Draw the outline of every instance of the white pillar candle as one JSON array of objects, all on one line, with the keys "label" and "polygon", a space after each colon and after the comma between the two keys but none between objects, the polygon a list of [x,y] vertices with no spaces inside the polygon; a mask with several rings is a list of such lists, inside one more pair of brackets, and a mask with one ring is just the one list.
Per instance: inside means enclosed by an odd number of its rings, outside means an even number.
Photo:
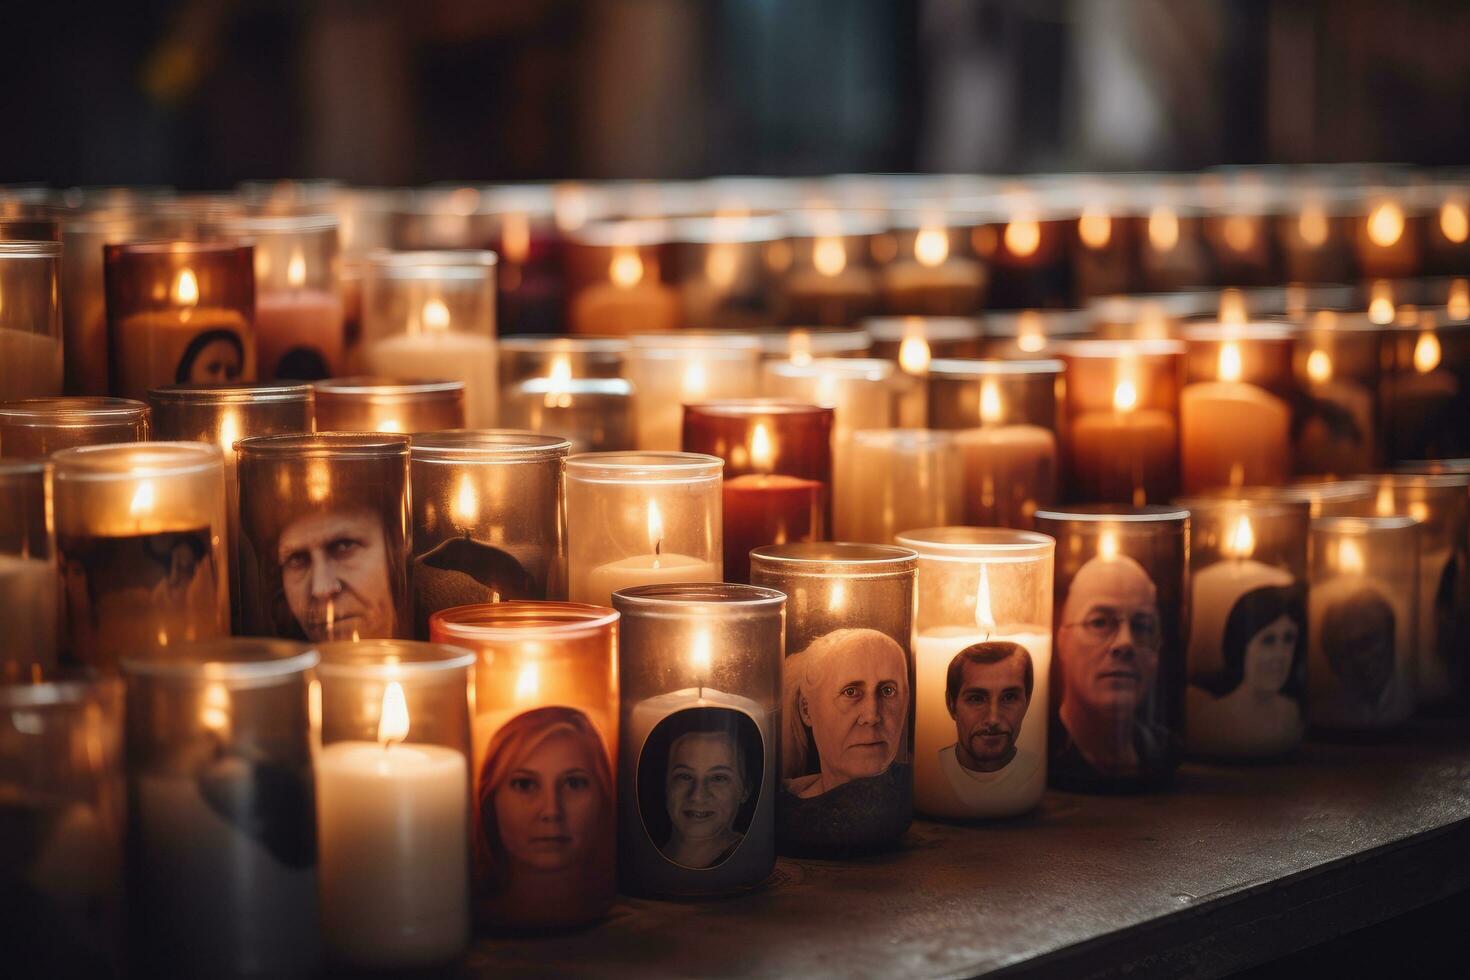
[{"label": "white pillar candle", "polygon": [[1185,386],[1180,399],[1181,458],[1182,484],[1186,492],[1222,486],[1278,485],[1286,479],[1290,466],[1290,410],[1284,401],[1257,385],[1242,381],[1242,354],[1240,342],[1230,339],[1219,344],[1218,381],[1205,381]]},{"label": "white pillar candle", "polygon": [[964,463],[964,522],[975,526],[1029,526],[1030,516],[1037,508],[1054,502],[1057,479],[1057,443],[1052,431],[1033,425],[1007,425],[963,430],[955,435]]},{"label": "white pillar candle", "polygon": [[682,554],[648,554],[635,556],[597,566],[578,577],[576,593],[570,595],[570,601],[609,605],[612,592],[636,586],[688,582],[722,582],[722,572],[719,564]]}]

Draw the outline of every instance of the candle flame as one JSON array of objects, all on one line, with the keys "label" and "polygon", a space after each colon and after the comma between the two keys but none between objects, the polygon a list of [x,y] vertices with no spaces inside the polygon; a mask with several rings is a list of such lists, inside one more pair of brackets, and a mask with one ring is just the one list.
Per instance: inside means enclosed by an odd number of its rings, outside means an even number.
[{"label": "candle flame", "polygon": [[1237,289],[1232,287],[1222,290],[1220,297],[1218,316],[1219,321],[1223,324],[1244,324],[1247,320],[1247,313],[1243,294]]},{"label": "candle flame", "polygon": [[182,306],[196,306],[199,300],[199,291],[198,282],[195,274],[190,268],[184,268],[179,273],[173,285],[173,299],[176,304]]},{"label": "candle flame", "polygon": [[1440,208],[1440,224],[1441,232],[1448,241],[1455,244],[1464,244],[1470,237],[1470,218],[1464,205],[1456,201],[1446,201]]},{"label": "candle flame", "polygon": [[992,425],[1000,423],[1004,414],[1003,405],[998,386],[994,379],[986,377],[982,380],[980,391],[980,418],[983,424]]},{"label": "candle flame", "polygon": [[1243,372],[1241,351],[1238,343],[1234,341],[1226,341],[1220,345],[1218,360],[1218,377],[1221,382],[1240,382]]},{"label": "candle flame", "polygon": [[660,555],[664,529],[662,515],[656,501],[650,500],[647,514],[646,523],[650,544],[655,556]]},{"label": "candle flame", "polygon": [[1456,320],[1462,320],[1470,318],[1470,281],[1463,278],[1458,278],[1452,281],[1447,301],[1446,310],[1449,317]]},{"label": "candle flame", "polygon": [[813,248],[812,261],[817,272],[826,277],[836,277],[843,272],[847,264],[847,258],[844,245],[840,238],[824,238],[815,239]]},{"label": "candle flame", "polygon": [[1117,382],[1113,396],[1113,405],[1115,410],[1119,412],[1129,412],[1136,408],[1138,401],[1138,395],[1136,387],[1133,381],[1128,379],[1124,379]]},{"label": "candle flame", "polygon": [[810,334],[804,330],[796,329],[789,334],[788,343],[789,359],[792,364],[803,366],[809,365],[812,361],[811,342]]},{"label": "candle flame", "polygon": [[409,733],[409,715],[404,692],[400,683],[396,681],[390,681],[386,686],[382,697],[380,718],[377,733],[378,742],[386,748],[393,743],[403,741]]},{"label": "candle flame", "polygon": [[1387,201],[1375,207],[1368,216],[1366,222],[1366,229],[1368,237],[1373,244],[1382,248],[1392,247],[1404,232],[1405,218],[1402,208],[1395,202]]},{"label": "candle flame", "polygon": [[917,263],[927,268],[934,268],[944,263],[949,253],[949,242],[947,234],[942,227],[926,227],[919,230],[914,240],[914,253]]},{"label": "candle flame", "polygon": [[828,611],[832,613],[840,612],[844,610],[846,599],[846,594],[845,583],[838,581],[834,583],[828,598]]},{"label": "candle flame", "polygon": [[507,262],[515,264],[523,264],[528,255],[530,247],[530,230],[528,217],[524,214],[516,212],[504,214],[501,220],[501,232],[500,239],[501,253]]},{"label": "candle flame", "polygon": [[987,566],[982,564],[975,599],[975,621],[978,628],[987,638],[996,631],[996,624],[992,611],[991,593]]},{"label": "candle flame", "polygon": [[727,291],[734,285],[739,267],[739,253],[736,247],[729,243],[716,243],[711,245],[705,256],[705,273],[712,286],[721,291]]},{"label": "candle flame", "polygon": [[712,666],[712,648],[710,636],[707,631],[700,629],[693,634],[690,650],[690,664],[692,669],[702,677],[707,676]]},{"label": "candle flame", "polygon": [[1249,518],[1242,514],[1231,525],[1222,544],[1222,552],[1229,557],[1241,559],[1248,558],[1253,554],[1255,546],[1255,536]]},{"label": "candle flame", "polygon": [[1009,221],[1004,231],[1003,240],[1006,247],[1012,254],[1022,258],[1028,257],[1036,252],[1040,243],[1040,229],[1037,221],[1027,218]]},{"label": "candle flame", "polygon": [[1410,503],[1408,508],[1409,514],[1414,520],[1424,523],[1428,521],[1429,515],[1428,505],[1422,501],[1414,501]]},{"label": "candle flame", "polygon": [[288,261],[287,272],[287,280],[290,287],[298,288],[304,285],[306,277],[306,263],[300,246],[294,248]]},{"label": "candle flame", "polygon": [[1365,571],[1365,561],[1361,550],[1357,542],[1351,539],[1344,539],[1339,542],[1337,566],[1342,573],[1354,575],[1361,574]]},{"label": "candle flame", "polygon": [[1230,215],[1225,218],[1222,227],[1222,237],[1229,248],[1238,253],[1244,253],[1250,250],[1254,244],[1256,229],[1254,220],[1246,215]]},{"label": "candle flame", "polygon": [[1117,558],[1119,551],[1118,541],[1115,532],[1109,530],[1105,530],[1100,533],[1098,543],[1098,556],[1105,561],[1111,561]]},{"label": "candle flame", "polygon": [[1413,361],[1416,371],[1421,374],[1426,374],[1434,370],[1440,363],[1442,354],[1441,345],[1433,330],[1425,330],[1419,334],[1413,352]]},{"label": "candle flame", "polygon": [[226,411],[221,416],[217,439],[219,445],[228,458],[234,456],[234,443],[240,439],[240,428],[238,418],[234,412]]},{"label": "candle flame", "polygon": [[927,370],[931,357],[930,347],[926,339],[919,333],[908,333],[901,342],[898,354],[899,365],[907,374],[922,374]]},{"label": "candle flame", "polygon": [[614,285],[621,289],[628,289],[638,285],[644,277],[645,271],[643,260],[636,249],[628,246],[616,246],[609,267],[609,278]]},{"label": "candle flame", "polygon": [[228,690],[222,683],[210,682],[205,686],[202,697],[199,720],[202,727],[214,734],[222,737],[228,734],[230,728],[232,703]]},{"label": "candle flame", "polygon": [[698,397],[704,394],[707,384],[707,378],[705,366],[702,361],[694,360],[686,364],[681,380],[682,392],[685,399]]},{"label": "candle flame", "polygon": [[442,331],[448,329],[451,319],[450,313],[446,304],[440,298],[433,298],[426,301],[422,309],[421,322],[425,330],[434,331]]},{"label": "candle flame", "polygon": [[1333,374],[1333,363],[1327,352],[1321,349],[1313,349],[1309,355],[1307,361],[1307,373],[1312,382],[1323,383],[1330,380]]},{"label": "candle flame", "polygon": [[753,467],[763,472],[769,472],[772,466],[774,458],[774,449],[770,435],[764,422],[756,422],[753,428],[749,449],[750,458]]},{"label": "candle flame", "polygon": [[138,484],[130,503],[130,516],[140,517],[151,512],[156,504],[156,491],[152,480],[143,480]]},{"label": "candle flame", "polygon": [[399,421],[395,419],[390,418],[379,420],[375,431],[393,433],[401,432],[401,425]]},{"label": "candle flame", "polygon": [[1395,496],[1391,485],[1385,484],[1379,488],[1375,502],[1375,509],[1378,515],[1382,517],[1394,516],[1396,512],[1396,505]]},{"label": "candle flame", "polygon": [[1017,324],[1017,345],[1020,350],[1027,353],[1035,353],[1041,351],[1045,346],[1044,322],[1040,314],[1033,310],[1025,310],[1018,315]]},{"label": "candle flame", "polygon": [[1156,251],[1163,252],[1171,251],[1179,242],[1180,230],[1178,217],[1173,210],[1165,207],[1156,207],[1148,215],[1148,234],[1151,247]]},{"label": "candle flame", "polygon": [[518,672],[515,684],[514,697],[517,702],[524,703],[535,699],[540,689],[540,667],[536,662],[522,664]]},{"label": "candle flame", "polygon": [[1327,241],[1329,229],[1328,219],[1323,209],[1314,206],[1303,209],[1298,218],[1298,234],[1305,244],[1314,248],[1319,247]]},{"label": "candle flame", "polygon": [[1093,249],[1102,249],[1108,245],[1111,235],[1111,220],[1109,215],[1091,207],[1085,207],[1079,217],[1078,224],[1079,238],[1086,247]]},{"label": "candle flame", "polygon": [[553,359],[549,370],[547,390],[543,400],[546,408],[562,408],[569,407],[571,403],[570,386],[572,375],[569,359],[564,354],[558,354]]},{"label": "candle flame", "polygon": [[1376,280],[1371,287],[1370,300],[1367,313],[1371,322],[1378,325],[1386,325],[1392,323],[1396,315],[1392,287],[1387,280]]},{"label": "candle flame", "polygon": [[477,520],[479,511],[477,494],[470,474],[466,472],[461,475],[450,508],[452,518],[458,523],[464,525],[472,524]]}]

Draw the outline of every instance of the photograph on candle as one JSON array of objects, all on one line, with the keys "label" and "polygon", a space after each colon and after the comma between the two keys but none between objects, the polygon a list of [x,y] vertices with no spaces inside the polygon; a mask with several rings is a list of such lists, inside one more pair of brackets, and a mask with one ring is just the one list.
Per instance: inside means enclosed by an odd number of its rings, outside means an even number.
[{"label": "photograph on candle", "polygon": [[1026,782],[1044,762],[1041,755],[1018,744],[1035,688],[1035,670],[1031,653],[1018,643],[990,641],[970,645],[954,656],[946,672],[945,706],[954,723],[956,741],[940,750],[940,768],[956,796],[963,802],[982,806],[985,798],[1006,784]]},{"label": "photograph on candle", "polygon": [[649,733],[637,760],[638,809],[646,834],[668,861],[684,869],[713,869],[730,859],[742,845],[754,815],[764,777],[765,748],[758,723],[744,712],[727,707],[701,706],[677,710],[660,720]]}]

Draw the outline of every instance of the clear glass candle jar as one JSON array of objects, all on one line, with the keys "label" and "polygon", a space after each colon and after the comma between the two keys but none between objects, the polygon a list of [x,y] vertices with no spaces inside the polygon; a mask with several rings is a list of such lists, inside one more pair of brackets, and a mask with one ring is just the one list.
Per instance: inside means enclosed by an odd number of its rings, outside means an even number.
[{"label": "clear glass candle jar", "polygon": [[1302,179],[1291,188],[1291,206],[1278,216],[1276,234],[1282,250],[1287,282],[1348,282],[1356,277],[1352,247],[1352,219],[1344,209],[1343,195],[1335,189]]},{"label": "clear glass candle jar", "polygon": [[[615,781],[619,723],[617,663],[619,614],[606,607],[571,603],[512,601],[456,607],[436,613],[429,622],[432,640],[466,647],[476,653],[473,730],[473,817],[471,832],[475,909],[481,925],[494,931],[576,927],[604,917],[614,901],[617,797]],[[561,807],[539,805],[547,793],[560,793]],[[550,824],[551,833],[537,833],[538,827]]]},{"label": "clear glass candle jar", "polygon": [[6,944],[12,968],[27,974],[57,976],[121,976],[123,787],[121,778],[122,690],[116,679],[0,685],[0,796],[3,800],[8,831],[0,837],[0,894],[10,914]]},{"label": "clear glass candle jar", "polygon": [[368,373],[397,380],[446,379],[463,382],[467,422],[473,427],[493,426],[496,407],[495,283],[497,256],[490,251],[463,250],[424,252],[372,252],[363,273],[362,364]]},{"label": "clear glass candle jar", "polygon": [[675,219],[670,229],[673,282],[679,298],[681,323],[688,329],[741,329],[771,322],[771,275],[764,257],[770,246],[782,238],[782,224],[775,215],[716,215]]},{"label": "clear glass candle jar", "polygon": [[1378,431],[1378,401],[1381,348],[1384,330],[1364,315],[1319,311],[1311,315],[1298,334],[1294,354],[1294,368],[1304,405],[1292,448],[1296,473],[1307,475],[1342,476],[1372,470],[1382,455]]},{"label": "clear glass candle jar", "polygon": [[1066,415],[1062,435],[1068,497],[1078,501],[1141,505],[1173,498],[1179,487],[1179,395],[1185,345],[1176,341],[1120,341],[1084,340],[1067,345],[1061,352],[1067,379]]},{"label": "clear glass candle jar", "polygon": [[1353,244],[1358,276],[1362,278],[1407,278],[1421,272],[1421,244],[1426,221],[1422,209],[1416,205],[1408,188],[1370,187],[1361,189],[1355,202],[1353,217]]},{"label": "clear glass candle jar", "polygon": [[0,684],[36,682],[55,673],[58,666],[60,620],[58,606],[59,593],[51,515],[51,477],[49,464],[42,460],[0,459],[0,623],[5,624],[5,642],[0,645]]},{"label": "clear glass candle jar", "polygon": [[891,848],[911,823],[913,786],[914,668],[910,645],[913,622],[916,556],[911,549],[881,545],[818,543],[767,546],[755,549],[750,556],[752,583],[787,595],[787,618],[782,677],[781,783],[776,802],[777,847],[783,853],[841,854]]},{"label": "clear glass candle jar", "polygon": [[761,353],[759,342],[749,335],[676,333],[661,336],[641,335],[633,336],[624,374],[633,385],[637,447],[642,450],[661,451],[674,450],[679,446],[684,404],[715,399],[744,398],[759,394]]},{"label": "clear glass candle jar", "polygon": [[1072,187],[1058,193],[1059,197],[1069,199],[1075,209],[1075,220],[1069,222],[1071,233],[1070,248],[1075,290],[1079,300],[1123,293],[1137,286],[1139,280],[1138,259],[1140,224],[1129,212],[1123,187]]},{"label": "clear glass candle jar", "polygon": [[618,335],[676,330],[683,323],[679,293],[665,281],[672,277],[670,226],[662,220],[596,220],[583,225],[567,236],[566,267],[570,297],[567,310],[568,331],[573,334]]},{"label": "clear glass candle jar", "polygon": [[1186,345],[1186,383],[1180,394],[1181,487],[1191,493],[1218,487],[1281,484],[1291,473],[1293,404],[1297,401],[1292,367],[1293,333],[1287,325],[1265,323],[1235,324],[1218,323],[1189,326],[1182,332]]},{"label": "clear glass candle jar", "polygon": [[340,284],[338,221],[336,215],[320,213],[234,215],[209,223],[204,230],[207,235],[252,244],[256,287],[256,313],[257,375],[262,379],[316,380],[341,374],[345,364],[344,310]]},{"label": "clear glass candle jar", "polygon": [[981,317],[982,336],[979,342],[977,356],[986,358],[1021,359],[1051,358],[1069,341],[1085,337],[1092,331],[1088,312],[1084,310],[1021,310],[989,313]]},{"label": "clear glass candle jar", "polygon": [[773,871],[775,856],[775,798],[778,792],[785,595],[775,590],[736,584],[658,584],[618,591],[612,601],[621,616],[618,665],[620,704],[618,768],[619,879],[624,890],[637,895],[689,896],[727,894],[760,886]]},{"label": "clear glass candle jar", "polygon": [[377,433],[322,433],[316,434],[259,436],[236,443],[239,502],[239,578],[243,629],[250,634],[322,641],[410,637],[412,630],[408,569],[411,540],[408,437]]},{"label": "clear glass candle jar", "polygon": [[1314,728],[1331,731],[1367,731],[1393,729],[1408,720],[1416,707],[1416,669],[1419,658],[1419,522],[1407,515],[1369,517],[1323,517],[1312,520],[1309,541],[1309,611],[1308,720]]},{"label": "clear glass candle jar", "polygon": [[1072,269],[1068,250],[1071,228],[1065,212],[1025,194],[1007,195],[960,220],[971,226],[970,239],[975,255],[989,266],[991,278],[986,305],[994,309],[1022,309],[1048,307],[1066,307],[1073,304]]},{"label": "clear glass candle jar", "polygon": [[313,386],[318,431],[357,432],[396,432],[419,433],[463,428],[467,423],[467,403],[464,383],[456,380],[393,381],[385,377],[351,377],[315,382]]},{"label": "clear glass candle jar", "polygon": [[727,581],[747,582],[751,549],[765,544],[823,540],[831,523],[831,447],[832,409],[771,399],[744,399],[686,405],[683,428],[683,451],[718,456],[724,460],[723,503],[724,574]]},{"label": "clear glass candle jar", "polygon": [[988,269],[974,257],[965,228],[948,224],[942,212],[905,210],[895,214],[889,235],[894,255],[880,269],[880,288],[884,307],[889,314],[924,316],[961,316],[972,313],[981,307],[989,282]]},{"label": "clear glass candle jar", "polygon": [[103,671],[115,670],[120,656],[229,634],[228,530],[223,463],[219,448],[192,441],[74,447],[54,454],[54,517],[67,649],[72,660]]},{"label": "clear glass candle jar", "polygon": [[1393,460],[1462,456],[1470,451],[1470,430],[1462,421],[1470,416],[1470,321],[1448,322],[1439,314],[1423,310],[1409,322],[1385,331],[1380,384],[1381,424],[1386,458]]},{"label": "clear glass candle jar", "polygon": [[1223,492],[1218,496],[1185,498],[1177,502],[1189,510],[1191,583],[1186,746],[1192,755],[1216,758],[1253,758],[1281,756],[1299,745],[1306,728],[1307,628],[1306,606],[1309,505],[1304,501],[1236,496]]},{"label": "clear glass candle jar", "polygon": [[768,247],[765,259],[777,281],[777,314],[782,323],[833,326],[847,326],[878,312],[880,301],[878,278],[872,264],[871,241],[885,229],[876,215],[855,211],[799,211],[788,214],[791,236]]},{"label": "clear glass candle jar", "polygon": [[226,977],[314,975],[319,959],[316,821],[308,676],[319,654],[297,644],[257,638],[228,638],[174,648],[121,662],[126,689],[126,723],[128,949],[131,968],[152,975],[179,974]]},{"label": "clear glass candle jar", "polygon": [[1202,217],[1197,203],[1187,200],[1188,194],[1177,188],[1166,187],[1139,187],[1133,206],[1144,231],[1139,235],[1140,285],[1147,292],[1165,292],[1204,285],[1209,281],[1208,254],[1202,238]]},{"label": "clear glass candle jar", "polygon": [[1189,512],[1160,506],[1132,509],[1098,506],[1038,512],[1036,529],[1057,539],[1055,642],[1048,777],[1052,787],[1094,792],[1152,790],[1170,783],[1183,751],[1188,609],[1187,566]]},{"label": "clear glass candle jar", "polygon": [[565,337],[511,337],[499,341],[500,425],[571,439],[574,452],[626,450],[634,444],[633,385],[621,376],[629,341],[623,338]]},{"label": "clear glass candle jar", "polygon": [[872,339],[871,356],[893,360],[906,374],[923,376],[933,358],[962,358],[979,356],[982,330],[980,320],[972,317],[948,316],[906,316],[874,318],[863,321],[863,326]]},{"label": "clear glass candle jar", "polygon": [[1408,474],[1397,473],[1372,476],[1369,481],[1374,488],[1372,513],[1378,516],[1408,515],[1419,522],[1418,622],[1416,671],[1418,703],[1442,707],[1455,701],[1464,688],[1470,637],[1470,537],[1470,473]]},{"label": "clear glass candle jar", "polygon": [[1055,360],[1010,361],[944,360],[930,362],[928,381],[928,419],[934,429],[953,431],[962,458],[963,470],[961,523],[987,527],[1029,527],[1036,508],[1055,503],[1059,464],[1056,432],[1059,416],[1058,392],[1062,387],[1062,362]]},{"label": "clear glass candle jar", "polygon": [[861,328],[806,326],[776,327],[757,328],[749,332],[760,341],[763,361],[788,361],[797,365],[808,365],[818,358],[867,357],[873,342],[867,331]]},{"label": "clear glass candle jar", "polygon": [[960,522],[964,508],[964,464],[959,442],[954,432],[923,429],[880,429],[854,432],[846,452],[839,458],[839,470],[834,520],[835,537],[843,541],[890,544],[898,533],[918,527],[940,526]]},{"label": "clear glass candle jar", "polygon": [[1052,614],[1055,540],[1034,532],[988,528],[943,527],[917,530],[898,536],[899,543],[917,552],[916,608],[913,635],[915,667],[915,807],[927,815],[952,819],[1013,816],[1032,811],[1039,804],[1046,785],[1048,712],[1052,654]]},{"label": "clear glass candle jar", "polygon": [[178,242],[134,242],[104,246],[112,395],[143,400],[150,388],[177,383],[222,383],[256,380],[255,290],[253,247],[245,244]]},{"label": "clear glass candle jar", "polygon": [[566,464],[568,567],[568,599],[607,606],[612,592],[636,586],[662,583],[722,581],[722,459],[695,453],[590,453],[571,457]]},{"label": "clear glass candle jar", "polygon": [[61,243],[53,241],[0,241],[0,363],[0,401],[60,395],[63,383],[62,330],[58,301]]},{"label": "clear glass candle jar", "polygon": [[136,400],[104,397],[62,397],[58,398],[30,399],[0,403],[0,457],[45,457],[56,450],[88,445],[146,441],[150,436],[150,408],[145,404]]},{"label": "clear glass candle jar", "polygon": [[427,637],[430,615],[440,610],[473,603],[558,599],[566,595],[566,529],[564,475],[569,441],[517,430],[466,430],[415,436],[410,453],[411,494],[413,513],[413,556],[409,570],[414,592],[415,635]]},{"label": "clear glass candle jar", "polygon": [[461,647],[399,640],[324,643],[319,667],[321,747],[315,761],[322,932],[326,952],[333,960],[353,968],[390,971],[442,967],[457,960],[469,942],[470,672],[475,656]]}]

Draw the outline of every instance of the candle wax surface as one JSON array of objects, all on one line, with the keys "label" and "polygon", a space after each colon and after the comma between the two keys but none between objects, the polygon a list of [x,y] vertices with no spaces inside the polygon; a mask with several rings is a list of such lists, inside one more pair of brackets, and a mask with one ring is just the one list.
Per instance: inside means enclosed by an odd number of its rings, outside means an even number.
[{"label": "candle wax surface", "polygon": [[610,606],[612,592],[641,585],[674,583],[721,582],[722,574],[720,564],[677,553],[663,553],[634,556],[594,567],[581,576],[574,572],[569,601]]},{"label": "candle wax surface", "polygon": [[363,357],[370,374],[403,380],[457,380],[464,383],[466,424],[472,428],[490,427],[495,423],[497,373],[495,340],[490,336],[450,330],[433,330],[414,334],[402,333],[366,343]]}]

